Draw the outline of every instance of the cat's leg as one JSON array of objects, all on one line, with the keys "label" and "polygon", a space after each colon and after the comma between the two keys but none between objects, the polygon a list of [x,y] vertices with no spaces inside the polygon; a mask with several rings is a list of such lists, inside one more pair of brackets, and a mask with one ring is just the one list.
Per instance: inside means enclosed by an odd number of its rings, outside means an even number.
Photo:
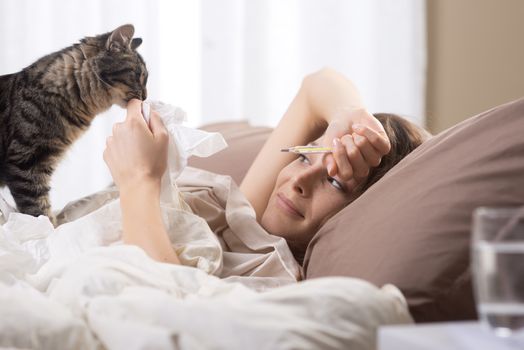
[{"label": "cat's leg", "polygon": [[22,213],[34,216],[44,215],[49,217],[54,226],[56,226],[56,219],[52,213],[49,197],[50,185],[49,187],[50,177],[47,173],[43,172],[42,173],[35,171],[35,169],[23,171],[17,168],[18,171],[10,174],[7,184],[18,209]]}]

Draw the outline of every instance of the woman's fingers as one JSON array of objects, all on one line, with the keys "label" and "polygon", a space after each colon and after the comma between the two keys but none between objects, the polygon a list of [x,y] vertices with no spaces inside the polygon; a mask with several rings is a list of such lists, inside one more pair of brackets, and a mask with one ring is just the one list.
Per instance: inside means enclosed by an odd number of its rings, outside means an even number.
[{"label": "woman's fingers", "polygon": [[140,118],[145,122],[142,115],[142,101],[137,99],[132,99],[128,102],[127,107],[127,113],[126,120],[131,119],[136,119]]},{"label": "woman's fingers", "polygon": [[127,111],[126,118],[124,123],[132,127],[137,127],[143,129],[147,129],[149,132],[149,127],[142,113],[142,101],[137,99],[131,99],[127,105]]},{"label": "woman's fingers", "polygon": [[154,136],[156,140],[157,139],[164,141],[164,140],[168,139],[168,132],[162,120],[157,112],[151,109],[150,116],[150,129]]},{"label": "woman's fingers", "polygon": [[353,170],[352,166],[349,161],[346,153],[346,149],[342,143],[340,139],[336,138],[333,141],[333,147],[332,154],[336,164],[336,172],[331,171],[331,173],[328,168],[329,175],[332,176],[338,175],[341,180],[346,181],[352,178],[353,174]]},{"label": "woman's fingers", "polygon": [[341,180],[348,181],[354,178],[357,182],[364,178],[369,174],[370,165],[366,161],[361,149],[356,144],[352,135],[348,134],[339,139],[335,138],[333,141],[333,148],[332,155],[334,160],[335,166],[331,166],[335,171],[331,171],[329,159],[327,162],[328,174],[332,176],[338,175]]},{"label": "woman's fingers", "polygon": [[333,153],[329,153],[328,155],[327,153],[323,159],[323,163],[327,170],[329,176],[333,176],[332,177],[336,175],[337,171],[336,163],[332,154]]},{"label": "woman's fingers", "polygon": [[[345,151],[348,159],[353,171],[353,177],[358,180],[362,179],[368,175],[370,166],[366,162],[362,154],[362,150],[357,146],[353,137],[353,136],[348,134],[342,137],[341,141],[345,147]],[[349,180],[349,178],[345,178],[344,180]]]},{"label": "woman's fingers", "polygon": [[390,152],[391,147],[389,139],[386,134],[382,127],[380,131],[377,131],[367,126],[360,124],[354,124],[352,127],[355,133],[366,138],[368,140],[372,147],[376,149],[381,156],[385,155]]},{"label": "woman's fingers", "polygon": [[383,131],[378,132],[366,126],[358,125],[353,127],[354,131],[353,138],[357,147],[359,148],[367,164],[372,167],[375,167],[379,165],[383,156],[387,154],[391,148],[389,139]]},{"label": "woman's fingers", "polygon": [[356,133],[352,135],[356,145],[360,151],[368,167],[375,167],[379,165],[381,161],[382,154],[375,149],[371,144],[368,139]]}]

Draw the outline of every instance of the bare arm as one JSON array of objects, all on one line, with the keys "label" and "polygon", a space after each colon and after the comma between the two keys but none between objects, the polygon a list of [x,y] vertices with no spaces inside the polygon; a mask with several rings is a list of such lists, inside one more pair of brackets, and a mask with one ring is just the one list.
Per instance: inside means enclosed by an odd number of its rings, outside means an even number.
[{"label": "bare arm", "polygon": [[[295,158],[292,154],[282,153],[279,149],[287,147],[306,144],[320,137],[328,127],[334,139],[353,132],[352,127],[353,123],[360,123],[375,128],[377,132],[383,132],[383,128],[378,121],[365,110],[360,94],[352,82],[339,73],[331,69],[323,69],[306,77],[293,101],[277,126],[266,142],[247,173],[241,185],[241,189],[254,208],[258,219],[262,216],[274,186],[277,177],[282,168]],[[348,176],[352,176],[353,171],[348,172],[332,156],[327,162],[337,162],[332,165],[328,163],[328,169],[332,175],[342,171]],[[363,136],[363,140],[358,140],[361,145],[369,148],[369,143]],[[370,164],[366,164],[366,169],[355,169],[355,171],[364,172],[368,171]],[[376,153],[383,155],[382,150]]]},{"label": "bare arm", "polygon": [[176,264],[181,264],[172,247],[161,216],[160,201],[160,185],[152,183],[144,183],[143,185],[128,189],[122,189],[120,198],[121,204],[123,227],[123,243],[140,246],[151,257],[157,261]]},{"label": "bare arm", "polygon": [[141,114],[141,101],[132,99],[128,104],[126,120],[122,123],[117,123],[113,128],[113,135],[108,138],[104,158],[110,170],[115,183],[119,189],[123,224],[123,243],[140,246],[151,257],[157,261],[180,264],[178,257],[172,247],[161,216],[160,201],[160,186],[161,178],[167,166],[167,154],[168,134],[158,114],[152,111],[149,129]]}]

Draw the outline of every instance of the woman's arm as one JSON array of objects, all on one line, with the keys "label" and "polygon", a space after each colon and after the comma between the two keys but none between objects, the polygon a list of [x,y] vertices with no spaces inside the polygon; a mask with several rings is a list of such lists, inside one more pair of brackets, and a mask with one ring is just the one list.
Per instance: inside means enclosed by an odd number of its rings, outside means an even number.
[{"label": "woman's arm", "polygon": [[123,224],[123,243],[140,246],[152,259],[162,262],[181,264],[172,247],[161,216],[160,201],[160,188],[161,178],[167,167],[167,156],[168,134],[157,112],[151,111],[150,129],[141,115],[141,100],[132,100],[128,103],[126,120],[122,123],[117,123],[113,128],[113,135],[107,139],[107,146],[104,152],[104,159],[110,170],[115,183],[119,189]]},{"label": "woman's arm", "polygon": [[[326,146],[331,146],[334,139],[340,140],[344,152],[338,152],[326,157],[326,166],[331,176],[338,175],[347,181],[354,175],[365,176],[369,171],[369,167],[378,165],[380,158],[389,151],[389,142],[382,126],[374,117],[365,110],[360,94],[352,82],[332,69],[323,69],[306,77],[293,101],[281,120],[264,145],[242,182],[241,189],[254,208],[259,220],[266,207],[277,177],[282,168],[296,157],[292,154],[279,152],[281,148],[306,144],[318,138],[326,131]],[[355,161],[364,158],[365,163]]]},{"label": "woman's arm", "polygon": [[123,243],[140,246],[151,257],[157,261],[176,264],[181,264],[172,247],[161,216],[160,203],[160,184],[145,183],[130,189],[123,189],[120,196],[123,226]]}]

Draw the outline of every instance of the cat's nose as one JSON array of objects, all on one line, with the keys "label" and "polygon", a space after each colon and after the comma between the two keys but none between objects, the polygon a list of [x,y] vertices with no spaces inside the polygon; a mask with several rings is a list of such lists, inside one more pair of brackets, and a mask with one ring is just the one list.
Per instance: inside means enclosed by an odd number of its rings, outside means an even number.
[{"label": "cat's nose", "polygon": [[142,100],[146,100],[147,98],[147,91],[148,90],[144,89],[142,91]]}]

